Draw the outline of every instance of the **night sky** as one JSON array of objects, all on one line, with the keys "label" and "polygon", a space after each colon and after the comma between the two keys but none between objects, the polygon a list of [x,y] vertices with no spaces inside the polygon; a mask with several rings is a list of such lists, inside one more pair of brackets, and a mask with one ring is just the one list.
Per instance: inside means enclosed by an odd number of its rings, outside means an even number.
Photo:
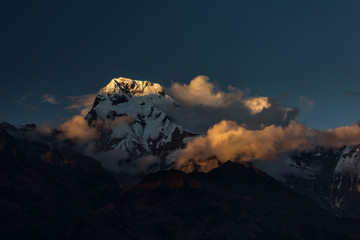
[{"label": "night sky", "polygon": [[[223,90],[229,85],[245,90],[249,88],[250,94],[275,98],[283,104],[291,107],[298,106],[302,111],[297,121],[316,128],[332,128],[353,123],[360,120],[360,1],[267,1],[10,1],[2,2],[0,10],[1,34],[1,65],[0,119],[15,124],[35,123],[39,124],[51,118],[56,122],[61,122],[74,113],[65,108],[70,104],[68,97],[95,93],[115,76],[156,82],[168,87],[173,82],[187,83],[198,75],[206,75]],[[53,104],[42,101],[45,94],[55,97]]]}]

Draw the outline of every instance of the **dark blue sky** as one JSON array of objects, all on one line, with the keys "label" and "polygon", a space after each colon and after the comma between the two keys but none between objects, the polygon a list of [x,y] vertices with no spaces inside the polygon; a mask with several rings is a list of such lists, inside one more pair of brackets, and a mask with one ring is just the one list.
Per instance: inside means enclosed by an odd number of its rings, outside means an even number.
[{"label": "dark blue sky", "polygon": [[[0,119],[14,123],[43,122],[50,118],[60,121],[70,114],[65,108],[68,103],[67,97],[96,92],[113,78],[120,76],[156,82],[168,86],[174,81],[186,83],[199,74],[207,75],[223,89],[230,85],[243,89],[250,88],[250,95],[260,95],[284,99],[283,103],[290,106],[300,105],[304,112],[299,120],[312,127],[327,128],[353,123],[360,119],[360,13],[360,1],[285,1],[11,1],[3,2],[0,9],[1,33],[1,65]],[[41,101],[43,94],[55,95],[60,104],[52,105]],[[311,108],[309,101],[315,102]]]}]

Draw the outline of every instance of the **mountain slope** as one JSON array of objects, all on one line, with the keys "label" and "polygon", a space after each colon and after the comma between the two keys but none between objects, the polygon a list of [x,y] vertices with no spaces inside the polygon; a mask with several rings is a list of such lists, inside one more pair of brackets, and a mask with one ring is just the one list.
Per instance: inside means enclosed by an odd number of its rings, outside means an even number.
[{"label": "mountain slope", "polygon": [[79,220],[61,232],[58,239],[64,240],[73,239],[355,239],[360,237],[360,232],[356,229],[360,228],[360,222],[356,220],[350,221],[328,216],[317,208],[314,204],[284,188],[281,184],[254,167],[250,164],[239,164],[228,162],[222,166],[213,170],[207,174],[196,172],[189,174],[176,170],[164,171],[149,175],[138,185],[122,193],[117,200]]},{"label": "mountain slope", "polygon": [[103,135],[99,143],[100,149],[97,151],[118,150],[128,151],[130,158],[135,159],[143,156],[150,155],[156,156],[159,160],[159,169],[168,168],[173,165],[175,159],[165,158],[173,151],[184,147],[186,139],[195,135],[172,122],[164,112],[159,110],[160,105],[162,109],[175,108],[179,106],[171,97],[166,94],[164,88],[158,84],[153,84],[147,81],[141,81],[124,78],[114,78],[108,85],[101,89],[96,97],[92,108],[86,117],[90,124],[97,120],[111,120],[111,124],[109,133]]},{"label": "mountain slope", "polygon": [[55,233],[65,224],[73,221],[80,216],[103,205],[113,199],[120,191],[116,183],[101,167],[97,161],[72,150],[69,146],[60,147],[51,141],[52,136],[46,136],[46,139],[31,137],[34,133],[32,125],[22,129],[18,129],[10,125],[2,123],[0,129],[0,239],[52,239]]},{"label": "mountain slope", "polygon": [[300,193],[308,196],[315,200],[322,208],[337,216],[345,217],[360,218],[360,165],[359,146],[348,146],[340,148],[318,148],[314,151],[302,152],[297,151],[290,155],[290,165],[302,174],[294,175],[285,175],[285,185],[290,188]]}]

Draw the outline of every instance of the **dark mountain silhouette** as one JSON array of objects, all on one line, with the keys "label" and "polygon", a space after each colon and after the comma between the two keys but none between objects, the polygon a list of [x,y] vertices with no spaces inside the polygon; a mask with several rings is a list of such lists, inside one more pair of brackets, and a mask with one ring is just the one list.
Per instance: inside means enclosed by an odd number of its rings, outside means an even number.
[{"label": "dark mountain silhouette", "polygon": [[213,170],[207,174],[195,172],[188,174],[177,170],[161,171],[149,175],[138,185],[121,193],[117,200],[98,210],[94,211],[63,230],[58,236],[58,240],[81,239],[358,239],[360,235],[360,221],[336,218],[327,214],[310,201],[288,190],[275,180],[249,164],[243,164],[228,162],[220,167]]},{"label": "dark mountain silhouette", "polygon": [[[0,127],[0,232],[0,239],[50,239],[65,223],[70,223],[80,216],[103,205],[115,197],[120,191],[116,183],[101,167],[97,161],[73,151],[70,147],[55,148],[45,141],[20,137],[27,129],[18,129],[8,124],[2,123]],[[33,128],[29,124],[27,128]]]}]

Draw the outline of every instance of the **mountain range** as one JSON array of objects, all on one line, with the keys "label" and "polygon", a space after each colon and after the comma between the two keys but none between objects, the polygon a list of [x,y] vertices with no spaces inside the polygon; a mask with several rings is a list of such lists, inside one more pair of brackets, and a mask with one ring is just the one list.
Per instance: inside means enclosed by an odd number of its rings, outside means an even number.
[{"label": "mountain range", "polygon": [[181,239],[185,237],[191,239],[359,239],[360,195],[359,146],[344,146],[340,148],[318,147],[310,151],[297,151],[289,153],[286,165],[291,171],[283,172],[275,178],[249,163],[221,163],[214,158],[209,160],[212,166],[203,173],[204,167],[193,165],[184,172],[172,169],[176,163],[178,153],[189,141],[202,134],[186,130],[167,114],[182,108],[182,104],[167,94],[165,88],[158,84],[124,78],[115,78],[96,95],[93,105],[85,117],[80,117],[85,123],[86,138],[66,132],[73,128],[62,128],[44,132],[33,124],[17,127],[7,123],[0,123],[0,217],[0,239]]}]

